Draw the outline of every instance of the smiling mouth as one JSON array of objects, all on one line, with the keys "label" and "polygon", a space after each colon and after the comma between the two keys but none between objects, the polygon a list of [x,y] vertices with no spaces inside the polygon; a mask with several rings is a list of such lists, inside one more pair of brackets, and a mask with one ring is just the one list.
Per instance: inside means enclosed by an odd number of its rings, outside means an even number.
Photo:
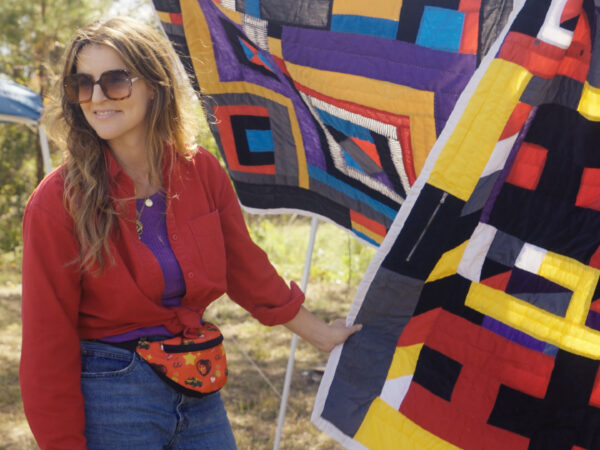
[{"label": "smiling mouth", "polygon": [[117,110],[109,110],[105,111],[94,111],[95,118],[96,117],[100,119],[104,119],[109,118],[119,113],[119,111]]}]

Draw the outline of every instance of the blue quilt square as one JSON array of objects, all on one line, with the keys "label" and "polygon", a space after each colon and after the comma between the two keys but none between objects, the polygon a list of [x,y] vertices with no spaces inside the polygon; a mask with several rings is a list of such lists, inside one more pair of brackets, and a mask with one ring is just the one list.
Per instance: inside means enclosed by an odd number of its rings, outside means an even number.
[{"label": "blue quilt square", "polygon": [[331,31],[369,35],[391,39],[395,39],[398,29],[398,22],[386,19],[366,17],[353,15],[332,15],[331,22]]},{"label": "blue quilt square", "polygon": [[433,49],[453,52],[458,53],[460,46],[464,22],[464,12],[438,7],[426,6],[423,13],[420,24],[416,42],[419,45]]},{"label": "blue quilt square", "polygon": [[247,129],[245,131],[249,149],[249,151],[254,152],[273,152],[274,148],[273,139],[271,130],[257,130]]},{"label": "blue quilt square", "polygon": [[254,17],[259,18],[261,17],[260,12],[260,0],[246,0],[245,3],[245,12],[250,15]]}]

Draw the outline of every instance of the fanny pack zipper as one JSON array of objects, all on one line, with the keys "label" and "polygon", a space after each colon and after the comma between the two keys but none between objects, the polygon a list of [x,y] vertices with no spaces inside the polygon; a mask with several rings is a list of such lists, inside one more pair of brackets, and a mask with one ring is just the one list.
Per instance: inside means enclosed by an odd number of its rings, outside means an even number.
[{"label": "fanny pack zipper", "polygon": [[183,353],[204,350],[214,347],[222,343],[223,339],[222,335],[216,338],[205,342],[194,344],[183,344],[175,345],[165,344],[161,344],[161,348],[163,349],[165,353]]}]

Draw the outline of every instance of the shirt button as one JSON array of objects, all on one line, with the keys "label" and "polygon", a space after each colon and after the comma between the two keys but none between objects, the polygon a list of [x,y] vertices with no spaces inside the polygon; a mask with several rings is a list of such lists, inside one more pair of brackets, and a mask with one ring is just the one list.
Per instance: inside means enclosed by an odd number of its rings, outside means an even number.
[{"label": "shirt button", "polygon": [[172,237],[173,240],[177,240],[178,238],[177,234],[173,234]]},{"label": "shirt button", "polygon": [[195,276],[193,272],[188,272],[188,278],[192,279]]}]

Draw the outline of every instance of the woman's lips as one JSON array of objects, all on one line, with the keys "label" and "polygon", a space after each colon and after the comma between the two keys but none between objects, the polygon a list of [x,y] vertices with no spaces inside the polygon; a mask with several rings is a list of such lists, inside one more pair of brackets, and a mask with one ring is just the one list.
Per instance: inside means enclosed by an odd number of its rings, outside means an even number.
[{"label": "woman's lips", "polygon": [[110,118],[119,113],[119,111],[117,110],[97,110],[93,112],[95,116],[96,117],[100,119],[106,119]]}]

